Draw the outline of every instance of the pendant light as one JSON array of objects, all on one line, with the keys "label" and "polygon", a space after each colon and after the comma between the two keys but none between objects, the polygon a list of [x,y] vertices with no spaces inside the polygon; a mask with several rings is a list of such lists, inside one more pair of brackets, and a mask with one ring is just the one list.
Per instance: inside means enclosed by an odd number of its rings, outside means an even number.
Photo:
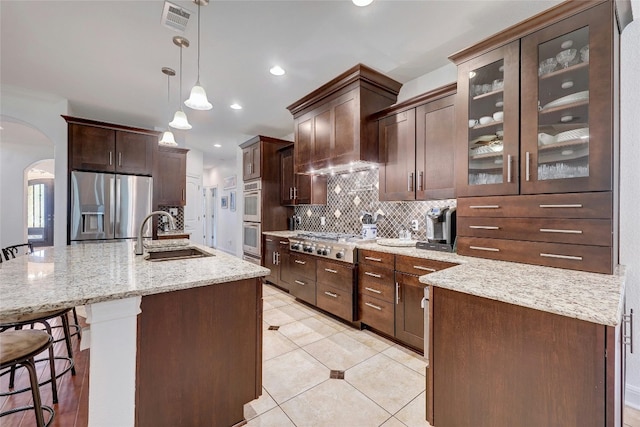
[{"label": "pendant light", "polygon": [[[169,123],[170,126],[177,129],[188,130],[193,128],[189,123],[186,115],[182,109],[181,103],[179,103],[180,108],[175,114],[172,122]],[[180,86],[179,99],[182,95],[182,52],[184,47],[189,47],[189,42],[186,38],[179,36],[174,36],[173,39],[174,44],[180,47]]]},{"label": "pendant light", "polygon": [[200,9],[201,5],[206,6],[210,0],[193,0],[198,6],[198,51],[197,55],[198,59],[197,68],[198,72],[197,81],[190,93],[190,97],[183,103],[187,106],[193,109],[200,110],[208,110],[212,109],[212,104],[208,101],[205,89],[201,86],[199,78],[200,76]]},{"label": "pendant light", "polygon": [[[165,132],[163,133],[161,138],[158,144],[165,145],[176,146],[177,144],[175,140],[174,136],[170,129],[171,128],[167,128]],[[167,88],[168,98],[167,96],[168,101],[167,106],[167,114],[170,110],[170,78],[176,74],[174,70],[167,67],[163,67],[161,72],[167,75],[167,81],[168,83]]]}]

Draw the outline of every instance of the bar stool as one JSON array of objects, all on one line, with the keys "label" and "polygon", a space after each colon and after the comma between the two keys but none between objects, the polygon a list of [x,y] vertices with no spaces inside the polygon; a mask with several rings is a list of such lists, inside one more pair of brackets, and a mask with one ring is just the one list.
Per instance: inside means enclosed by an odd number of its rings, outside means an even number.
[{"label": "bar stool", "polygon": [[[44,427],[49,425],[52,421],[55,415],[54,411],[50,406],[42,405],[34,359],[36,355],[51,347],[53,340],[52,336],[46,332],[41,330],[13,330],[4,332],[0,334],[0,369],[3,369],[20,365],[25,367],[29,374],[33,401],[33,405],[14,408],[0,413],[0,417],[15,413],[33,409],[35,412],[36,421],[38,427]],[[51,416],[45,425],[44,419],[43,410],[49,412]]]},{"label": "bar stool", "polygon": [[[62,309],[45,312],[41,312],[22,314],[14,316],[6,316],[0,317],[0,333],[13,329],[19,331],[26,326],[31,326],[32,330],[34,324],[38,323],[43,325],[47,334],[52,335],[52,328],[48,322],[58,317],[62,320],[63,336],[66,345],[68,357],[54,356],[53,346],[49,346],[49,353],[48,362],[50,366],[50,378],[39,385],[44,385],[51,382],[53,402],[54,404],[58,402],[57,387],[56,379],[71,370],[72,375],[76,375],[75,365],[73,355],[70,338],[71,334],[69,328],[68,320],[66,315],[70,309]],[[67,365],[61,372],[56,373],[55,364],[56,359],[66,361]],[[9,370],[10,377],[9,382],[9,388],[13,390],[15,375],[15,366],[11,366]],[[20,393],[26,391],[28,388],[3,393],[2,395],[8,395]],[[40,359],[35,362],[39,362],[46,359]],[[8,372],[4,372],[0,375],[4,375]],[[53,343],[57,342],[58,340],[53,341]]]}]

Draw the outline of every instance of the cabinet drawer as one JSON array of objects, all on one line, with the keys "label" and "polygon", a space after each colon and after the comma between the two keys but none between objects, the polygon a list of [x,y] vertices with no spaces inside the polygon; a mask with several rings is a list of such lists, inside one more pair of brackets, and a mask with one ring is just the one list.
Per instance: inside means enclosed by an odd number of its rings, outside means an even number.
[{"label": "cabinet drawer", "polygon": [[389,302],[367,296],[360,295],[359,302],[359,320],[364,323],[378,330],[391,336],[394,336],[394,304]]},{"label": "cabinet drawer", "polygon": [[348,321],[354,321],[353,290],[348,291],[330,286],[324,283],[318,282],[316,286],[317,291],[316,300],[316,305],[320,308],[337,316]]},{"label": "cabinet drawer", "polygon": [[302,255],[298,255],[297,253],[290,252],[289,259],[289,267],[293,276],[298,276],[306,278],[311,280],[315,282],[316,278],[316,259]]},{"label": "cabinet drawer", "polygon": [[575,245],[555,243],[531,242],[512,240],[465,237],[458,237],[458,254],[477,257],[562,268],[599,273],[612,274],[612,248],[599,246]]},{"label": "cabinet drawer", "polygon": [[575,218],[612,219],[612,192],[600,192],[598,193],[583,193],[531,195],[459,198],[457,202],[457,217],[494,217],[531,218],[535,217],[542,218]]},{"label": "cabinet drawer", "polygon": [[319,284],[325,284],[329,286],[349,292],[353,292],[354,277],[353,268],[347,266],[329,262],[322,260],[317,260],[316,275],[318,285]]},{"label": "cabinet drawer", "polygon": [[[395,290],[395,284],[393,280],[378,281],[374,278],[363,276],[362,270],[359,272],[358,291],[361,296],[368,296],[391,302],[394,300]],[[391,278],[394,272],[390,272]]]},{"label": "cabinet drawer", "polygon": [[291,275],[288,287],[290,294],[301,300],[305,301],[313,305],[316,305],[316,282],[296,275]]},{"label": "cabinet drawer", "polygon": [[386,268],[393,270],[395,265],[394,261],[395,255],[391,254],[367,250],[358,250],[358,260],[359,264],[378,265],[383,266]]},{"label": "cabinet drawer", "polygon": [[612,221],[607,219],[579,219],[513,218],[467,217],[458,217],[457,234],[461,236],[495,238],[531,241],[602,246],[612,246]]},{"label": "cabinet drawer", "polygon": [[396,255],[396,270],[403,272],[420,276],[451,267],[456,266],[457,264],[441,261],[419,258],[400,255]]}]

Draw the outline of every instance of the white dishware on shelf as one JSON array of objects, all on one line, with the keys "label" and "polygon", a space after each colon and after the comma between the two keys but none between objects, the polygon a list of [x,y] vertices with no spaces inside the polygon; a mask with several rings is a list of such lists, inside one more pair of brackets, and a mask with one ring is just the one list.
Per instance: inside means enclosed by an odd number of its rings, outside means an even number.
[{"label": "white dishware on shelf", "polygon": [[560,143],[563,142],[574,141],[578,142],[581,141],[587,142],[589,138],[589,127],[585,128],[581,128],[562,132],[556,135],[556,142]]},{"label": "white dishware on shelf", "polygon": [[569,64],[576,56],[577,50],[572,48],[573,49],[567,49],[560,52],[556,55],[556,59],[559,64],[563,66],[563,68],[567,68]]},{"label": "white dishware on shelf", "polygon": [[548,58],[540,62],[539,67],[539,76],[542,76],[551,72],[554,71],[557,66],[558,62],[555,58]]},{"label": "white dishware on shelf", "polygon": [[504,135],[504,130],[500,129],[496,131],[496,136],[500,139],[502,139]]},{"label": "white dishware on shelf", "polygon": [[493,120],[498,121],[502,121],[504,117],[504,112],[502,111],[498,111],[493,114]]},{"label": "white dishware on shelf", "polygon": [[472,128],[478,124],[478,120],[473,119],[469,119],[468,124],[469,124],[469,128]]},{"label": "white dishware on shelf", "polygon": [[587,45],[580,49],[580,58],[582,62],[589,62],[589,46]]},{"label": "white dishware on shelf", "polygon": [[502,108],[504,104],[503,100],[501,99],[497,101],[495,105],[498,108]]},{"label": "white dishware on shelf", "polygon": [[556,142],[556,137],[552,135],[550,135],[546,133],[539,133],[538,136],[538,141],[540,145],[547,145],[552,144]]},{"label": "white dishware on shelf", "polygon": [[564,89],[568,89],[574,86],[574,82],[572,80],[568,80],[561,83],[561,88]]},{"label": "white dishware on shelf", "polygon": [[562,122],[565,123],[569,122],[573,120],[573,116],[571,115],[565,115],[560,118],[561,123]]},{"label": "white dishware on shelf", "polygon": [[561,48],[564,49],[568,49],[573,46],[573,41],[571,40],[567,40],[563,42],[562,41]]},{"label": "white dishware on shelf", "polygon": [[503,89],[504,85],[504,81],[501,79],[497,79],[493,81],[492,86],[492,90],[495,91]]},{"label": "white dishware on shelf", "polygon": [[493,118],[489,116],[484,116],[480,118],[479,121],[481,125],[485,125],[490,123],[493,122]]},{"label": "white dishware on shelf", "polygon": [[478,137],[471,141],[472,144],[485,143],[487,143],[493,141],[497,139],[497,137],[494,133],[490,135],[483,135]]},{"label": "white dishware on shelf", "polygon": [[561,106],[577,102],[583,101],[589,99],[589,91],[587,90],[564,96],[548,103],[542,107],[542,110]]}]

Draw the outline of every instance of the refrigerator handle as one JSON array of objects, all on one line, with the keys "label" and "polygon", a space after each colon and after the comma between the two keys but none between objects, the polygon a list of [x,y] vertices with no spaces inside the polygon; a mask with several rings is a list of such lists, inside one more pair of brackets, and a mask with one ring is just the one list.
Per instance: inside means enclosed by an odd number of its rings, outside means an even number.
[{"label": "refrigerator handle", "polygon": [[110,234],[112,238],[115,237],[115,227],[119,224],[120,220],[119,204],[120,192],[120,179],[116,176],[112,176],[111,180],[110,189],[110,202],[109,207],[111,215],[109,224],[110,228]]}]

